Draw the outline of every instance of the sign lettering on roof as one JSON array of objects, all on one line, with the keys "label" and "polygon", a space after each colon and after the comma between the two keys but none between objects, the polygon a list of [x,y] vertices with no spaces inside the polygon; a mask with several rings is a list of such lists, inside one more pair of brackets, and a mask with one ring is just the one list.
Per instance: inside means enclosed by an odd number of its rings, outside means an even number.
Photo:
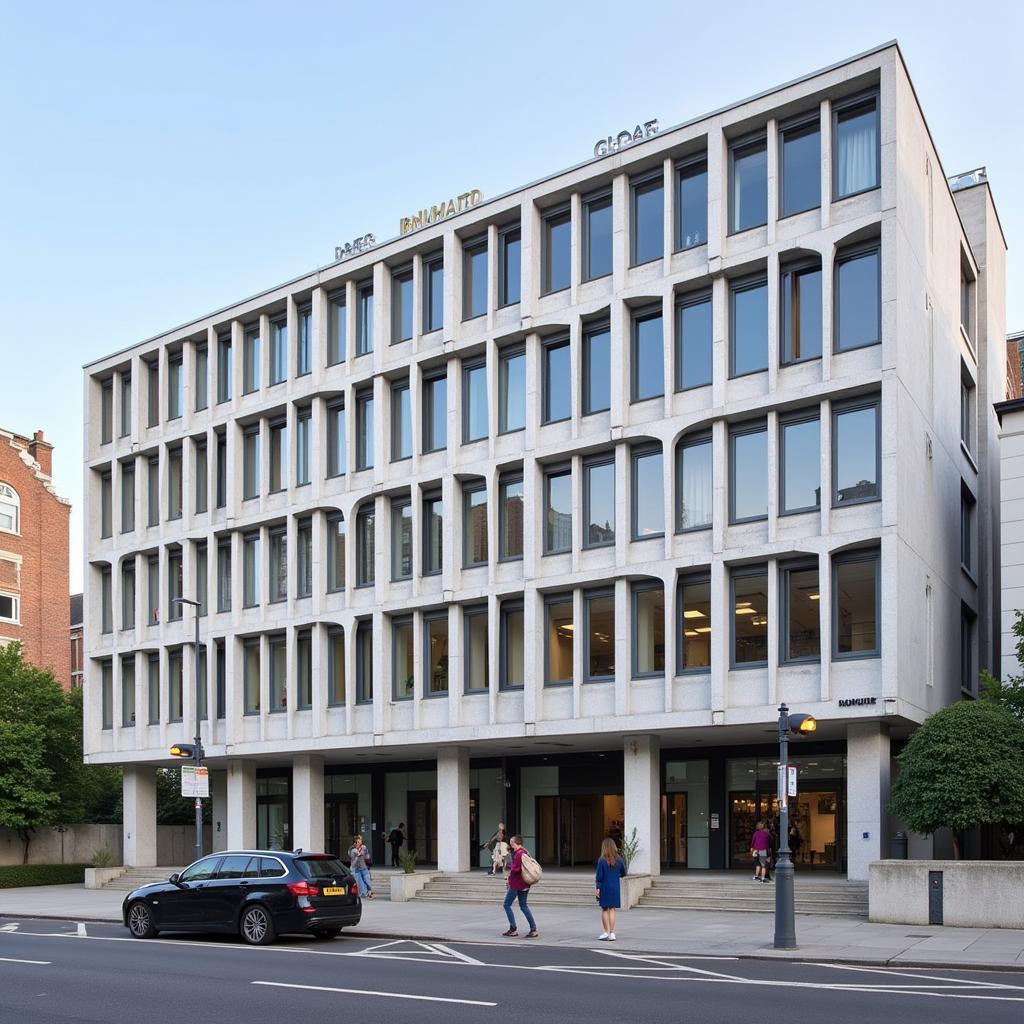
[{"label": "sign lettering on roof", "polygon": [[615,136],[610,136],[598,140],[593,149],[594,157],[601,157],[613,153],[653,136],[659,132],[658,119],[653,119],[641,124],[637,124],[633,130],[622,130]]},{"label": "sign lettering on roof", "polygon": [[480,203],[483,199],[483,192],[477,188],[451,198],[436,205],[421,210],[409,217],[403,217],[400,221],[400,233],[404,235],[410,232],[448,218],[465,211]]}]

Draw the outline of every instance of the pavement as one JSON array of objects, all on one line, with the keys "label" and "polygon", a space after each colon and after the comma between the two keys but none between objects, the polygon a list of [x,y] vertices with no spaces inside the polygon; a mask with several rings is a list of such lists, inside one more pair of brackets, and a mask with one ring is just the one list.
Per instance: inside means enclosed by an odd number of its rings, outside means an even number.
[{"label": "pavement", "polygon": [[[616,949],[654,953],[790,959],[873,965],[968,967],[1024,971],[1024,930],[875,924],[859,918],[798,915],[796,921],[798,949],[782,951],[773,949],[773,915],[760,913],[635,909],[618,913]],[[496,881],[494,905],[417,902],[364,901],[362,923],[346,935],[445,942],[494,942],[507,925],[500,903],[505,887]],[[0,919],[6,922],[43,918],[79,922],[120,922],[123,891],[89,890],[80,885],[0,889]],[[541,905],[532,908],[540,931],[540,944],[561,947],[592,948],[601,929],[598,911],[583,907]]]}]

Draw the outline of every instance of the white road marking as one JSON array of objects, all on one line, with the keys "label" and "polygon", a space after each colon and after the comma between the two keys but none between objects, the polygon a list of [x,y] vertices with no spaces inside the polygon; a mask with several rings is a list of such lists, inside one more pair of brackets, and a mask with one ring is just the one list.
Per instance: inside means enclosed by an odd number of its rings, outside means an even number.
[{"label": "white road marking", "polygon": [[88,938],[88,936],[85,923],[83,922],[78,922],[77,925],[76,937]]},{"label": "white road marking", "polygon": [[347,988],[319,986],[265,981],[252,981],[253,985],[344,994],[351,994],[421,1001],[468,1005],[493,1008],[499,1004],[493,1002],[403,993]]},{"label": "white road marking", "polygon": [[43,961],[23,959],[0,957],[0,962],[15,963],[33,965],[49,965],[53,962],[47,961]]},{"label": "white road marking", "polygon": [[464,963],[476,966],[487,966],[483,962],[470,956],[441,943],[434,943],[432,944],[440,953],[454,958]]},{"label": "white road marking", "polygon": [[[962,979],[936,976],[920,973],[912,969],[873,967],[821,962],[799,962],[799,966],[818,966],[836,970],[840,970],[858,973],[874,973],[896,978],[904,978],[989,988],[1021,989],[1022,986],[997,983],[981,979]],[[909,986],[895,985],[900,988]]]},{"label": "white road marking", "polygon": [[19,927],[19,923],[10,923],[0,927],[0,932],[7,933],[13,933],[17,931]]}]

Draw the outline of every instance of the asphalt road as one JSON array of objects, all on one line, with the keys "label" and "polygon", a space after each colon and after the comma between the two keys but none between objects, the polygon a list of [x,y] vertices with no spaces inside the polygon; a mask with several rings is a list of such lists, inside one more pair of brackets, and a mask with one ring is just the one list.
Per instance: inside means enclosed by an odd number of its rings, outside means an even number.
[{"label": "asphalt road", "polygon": [[971,1019],[1019,1024],[1024,1012],[1024,973],[872,967],[780,961],[628,953],[595,941],[593,950],[565,949],[519,938],[484,944],[373,940],[353,934],[326,942],[288,936],[273,947],[251,948],[230,937],[165,936],[149,941],[134,940],[119,926],[0,919],[0,1021],[25,1024],[177,1022],[183,1020],[224,1024],[277,1024],[290,1019],[370,1024],[416,1019],[417,1024],[476,1024],[485,1014],[513,1014],[532,1024],[543,1021],[589,1024],[609,1020],[632,1020],[652,1024],[735,1024],[739,1021],[785,1020],[788,1024],[864,1024],[898,1016],[902,1024],[958,1024]]}]

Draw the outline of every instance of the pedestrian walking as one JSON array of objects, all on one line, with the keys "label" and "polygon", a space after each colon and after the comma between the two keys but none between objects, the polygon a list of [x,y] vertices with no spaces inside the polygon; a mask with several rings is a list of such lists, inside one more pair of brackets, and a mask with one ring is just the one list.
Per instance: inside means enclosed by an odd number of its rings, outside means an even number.
[{"label": "pedestrian walking", "polygon": [[513,903],[518,900],[520,910],[526,919],[530,929],[526,936],[528,938],[535,938],[539,935],[535,921],[528,905],[528,894],[530,886],[523,876],[523,861],[527,854],[522,844],[522,837],[515,835],[510,839],[511,858],[507,884],[507,890],[503,904],[509,923],[509,929],[503,933],[503,937],[518,937],[516,921],[512,909]]},{"label": "pedestrian walking", "polygon": [[496,830],[487,842],[481,845],[481,849],[487,848],[491,854],[491,867],[487,875],[499,874],[503,876],[509,851],[509,847],[506,838],[505,826],[503,822],[499,822]]},{"label": "pedestrian walking", "polygon": [[772,837],[764,822],[759,820],[755,831],[751,839],[751,854],[755,862],[754,882],[765,882],[769,881],[767,874],[770,860]]},{"label": "pedestrian walking", "polygon": [[800,850],[803,843],[803,838],[798,827],[795,823],[789,828],[789,844],[794,865],[798,862]]},{"label": "pedestrian walking", "polygon": [[393,867],[399,867],[399,852],[405,841],[405,823],[399,823],[397,827],[391,830],[388,839],[388,843],[391,848],[391,862]]},{"label": "pedestrian walking", "polygon": [[601,911],[602,932],[599,937],[600,941],[616,941],[615,929],[616,911],[621,905],[620,879],[627,874],[627,868],[619,853],[615,841],[607,836],[602,842],[600,856],[597,862],[595,880],[595,895]]},{"label": "pedestrian walking", "polygon": [[353,845],[349,851],[349,857],[351,870],[356,879],[359,889],[359,896],[374,899],[372,882],[369,869],[372,864],[372,858],[369,850],[363,843],[362,835],[354,835]]}]

